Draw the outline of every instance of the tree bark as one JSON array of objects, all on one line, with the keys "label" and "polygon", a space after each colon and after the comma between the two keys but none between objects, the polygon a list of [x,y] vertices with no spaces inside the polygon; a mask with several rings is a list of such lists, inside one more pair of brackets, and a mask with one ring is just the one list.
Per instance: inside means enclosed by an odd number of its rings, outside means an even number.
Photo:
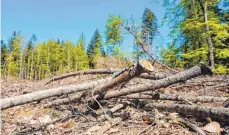
[{"label": "tree bark", "polygon": [[[136,76],[137,76],[143,72],[145,72],[146,68],[145,70],[143,63],[142,65],[138,64],[134,65],[128,69],[124,69],[114,73],[112,79],[103,84],[99,85],[92,90],[92,92],[93,96],[94,94],[103,92],[114,86],[130,79]],[[82,97],[78,94],[74,95],[73,95],[66,98],[54,100],[54,101],[47,105],[46,106],[56,105],[65,104],[74,101],[75,101]],[[96,71],[98,70],[93,70]],[[109,71],[111,71],[110,69]]]},{"label": "tree bark", "polygon": [[145,105],[144,109],[147,110],[151,111],[153,107],[159,110],[171,112],[175,112],[186,115],[192,115],[199,118],[205,118],[210,117],[217,120],[222,121],[229,122],[229,110],[228,108],[212,107],[206,107],[195,105],[188,105],[172,104],[154,103],[150,103]]},{"label": "tree bark", "polygon": [[[55,81],[63,79],[69,77],[86,74],[112,74],[116,72],[121,71],[121,69],[89,69],[91,70],[86,70],[73,72],[60,75],[52,77],[52,78],[45,83],[46,84],[48,84],[52,82],[53,81]],[[150,79],[156,80],[164,78],[171,75],[172,74],[161,72],[151,72],[150,74],[146,73],[142,73],[142,74],[138,76],[139,78]]]},{"label": "tree bark", "polygon": [[104,92],[110,88],[114,87],[114,86],[123,82],[127,81],[136,76],[138,76],[142,73],[147,71],[147,70],[145,67],[144,69],[145,65],[141,65],[145,63],[139,64],[141,63],[139,63],[136,64],[127,69],[125,69],[116,74],[113,79],[109,81],[94,88],[92,92],[93,92],[93,94]]},{"label": "tree bark", "polygon": [[[207,45],[208,43],[209,58],[209,64],[212,69],[215,69],[214,57],[213,50],[213,45],[212,41],[211,36],[207,35],[206,37]],[[206,34],[209,30],[208,22],[207,7],[207,0],[204,0],[204,4],[199,0],[198,1],[199,3],[203,13],[205,25],[205,28]]]},{"label": "tree bark", "polygon": [[184,95],[168,94],[164,94],[156,93],[148,95],[149,94],[143,94],[135,93],[137,94],[132,94],[121,97],[121,98],[132,99],[145,99],[162,100],[166,100],[183,101],[187,101],[185,100],[197,103],[198,102],[223,102],[227,100],[229,98],[225,97],[220,97],[204,96],[196,96]]},{"label": "tree bark", "polygon": [[171,75],[173,75],[168,73],[162,72],[151,72],[150,74],[146,73],[142,73],[139,77],[140,78],[148,79],[157,80],[162,79]]},{"label": "tree bark", "polygon": [[64,94],[68,94],[76,92],[80,92],[80,91],[92,89],[96,86],[103,83],[107,82],[113,78],[105,78],[107,79],[103,79],[95,81],[88,83],[81,84],[77,85],[70,85],[56,88],[39,91],[22,95],[17,96],[3,99],[0,100],[1,109],[5,109],[11,107],[28,103],[41,100],[42,99],[48,98],[54,96],[59,96]]},{"label": "tree bark", "polygon": [[120,71],[120,69],[89,69],[91,70],[86,70],[73,72],[69,73],[56,76],[52,77],[51,79],[46,82],[46,84],[51,83],[49,82],[60,80],[65,78],[74,76],[78,75],[91,74],[99,74],[97,73],[102,74],[111,74],[115,72]]},{"label": "tree bark", "polygon": [[47,104],[44,105],[44,107],[57,106],[57,105],[66,104],[72,102],[74,102],[81,98],[83,96],[84,92],[80,92],[82,93],[78,93],[71,96],[69,96],[66,98],[59,99],[52,101],[51,101]]},{"label": "tree bark", "polygon": [[185,81],[194,77],[196,77],[200,75],[211,74],[211,69],[205,65],[201,64],[199,66],[195,66],[185,71],[180,72],[174,75],[172,75],[163,79],[152,81],[151,83],[147,83],[131,87],[122,89],[121,90],[108,92],[102,96],[98,96],[98,99],[108,99],[131,94],[147,91],[151,90],[155,90],[161,88],[166,87],[173,84],[180,82]]}]

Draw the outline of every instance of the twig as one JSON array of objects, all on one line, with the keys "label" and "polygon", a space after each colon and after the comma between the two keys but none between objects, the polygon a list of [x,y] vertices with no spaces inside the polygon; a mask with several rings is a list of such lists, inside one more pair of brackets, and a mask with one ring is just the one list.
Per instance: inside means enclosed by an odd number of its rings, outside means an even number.
[{"label": "twig", "polygon": [[179,121],[180,123],[184,124],[193,130],[197,132],[198,135],[207,135],[203,132],[205,131],[200,130],[202,129],[200,128],[196,125],[184,120],[180,118]]},{"label": "twig", "polygon": [[155,110],[154,121],[150,124],[151,125],[141,131],[138,135],[139,135],[143,134],[146,130],[150,129],[155,123],[156,122],[158,117],[158,112],[156,108]]},{"label": "twig", "polygon": [[68,115],[63,118],[58,119],[54,121],[47,123],[35,128],[34,130],[34,128],[30,129],[26,129],[22,131],[15,133],[15,135],[28,134],[30,134],[43,129],[48,126],[52,124],[65,121],[71,118],[74,118],[78,116],[82,115],[84,114],[71,115],[73,114],[69,115]]}]

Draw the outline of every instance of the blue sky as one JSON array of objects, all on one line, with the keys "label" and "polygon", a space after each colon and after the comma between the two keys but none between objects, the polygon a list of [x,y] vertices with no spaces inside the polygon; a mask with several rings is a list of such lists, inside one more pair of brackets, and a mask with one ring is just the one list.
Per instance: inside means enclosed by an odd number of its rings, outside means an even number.
[{"label": "blue sky", "polygon": [[[69,40],[75,43],[78,39],[82,32],[83,32],[86,38],[87,45],[97,27],[104,38],[105,25],[108,18],[109,14],[119,15],[126,19],[130,19],[132,13],[135,23],[139,23],[142,16],[143,12],[146,7],[150,9],[154,12],[158,20],[159,25],[164,15],[164,9],[161,4],[155,3],[156,2],[151,3],[147,0],[2,0],[2,40],[7,41],[11,35],[13,31],[20,31],[26,43],[33,33],[37,36],[39,42],[45,41],[49,39],[54,39]],[[169,28],[165,25],[159,29],[160,33],[158,40],[158,44],[165,44],[169,30]],[[133,37],[127,34],[124,34],[123,50],[126,52],[130,52],[132,49],[131,44],[132,46]]]}]

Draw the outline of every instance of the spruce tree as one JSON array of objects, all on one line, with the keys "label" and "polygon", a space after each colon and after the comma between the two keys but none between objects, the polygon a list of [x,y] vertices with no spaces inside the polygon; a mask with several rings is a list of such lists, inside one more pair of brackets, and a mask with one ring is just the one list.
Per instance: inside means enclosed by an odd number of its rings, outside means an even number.
[{"label": "spruce tree", "polygon": [[96,63],[97,63],[98,57],[101,56],[102,53],[105,53],[100,51],[103,49],[101,49],[102,47],[102,39],[98,29],[96,29],[90,42],[87,48],[87,53],[89,60],[89,64],[91,68],[94,68]]},{"label": "spruce tree", "polygon": [[142,21],[142,39],[146,44],[147,42],[148,46],[145,46],[145,50],[147,50],[147,53],[151,55],[152,57],[152,44],[155,37],[158,32],[157,20],[156,17],[152,11],[147,8],[146,8],[143,14]]}]

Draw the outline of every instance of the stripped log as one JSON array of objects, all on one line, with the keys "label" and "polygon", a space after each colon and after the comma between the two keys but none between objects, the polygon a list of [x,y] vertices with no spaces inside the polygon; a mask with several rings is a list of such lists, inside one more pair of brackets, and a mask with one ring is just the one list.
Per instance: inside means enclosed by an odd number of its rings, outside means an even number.
[{"label": "stripped log", "polygon": [[158,93],[148,94],[143,94],[135,93],[137,94],[132,94],[121,97],[121,98],[132,99],[145,99],[162,100],[166,100],[183,101],[189,101],[197,103],[198,102],[224,102],[229,99],[226,97],[221,97],[205,96],[195,96],[185,95],[169,94],[162,94]]},{"label": "stripped log", "polygon": [[201,75],[211,74],[211,69],[207,66],[203,64],[198,65],[200,66],[195,66],[185,71],[180,72],[174,75],[172,75],[163,79],[152,81],[152,82],[139,85],[127,88],[122,89],[117,91],[112,91],[108,92],[101,96],[97,96],[98,101],[99,100],[104,99],[116,98],[115,97],[123,96],[136,93],[152,90],[155,90],[161,88],[166,87],[173,84],[180,82],[185,81],[194,77]]},{"label": "stripped log", "polygon": [[51,97],[56,96],[61,96],[61,95],[73,93],[78,92],[85,90],[87,90],[92,89],[100,84],[107,82],[113,78],[111,76],[110,78],[102,79],[88,83],[81,84],[77,85],[70,85],[56,88],[39,91],[22,95],[17,96],[3,99],[0,100],[1,109],[5,109],[11,107],[28,103]]},{"label": "stripped log", "polygon": [[74,72],[64,74],[52,77],[52,78],[45,83],[46,84],[51,83],[49,82],[60,80],[65,78],[79,75],[92,74],[111,74],[115,72],[120,71],[120,69],[89,69],[91,70],[86,70]]},{"label": "stripped log", "polygon": [[151,111],[153,107],[159,110],[171,112],[175,112],[186,115],[191,115],[200,118],[205,118],[210,117],[217,120],[222,121],[229,122],[229,109],[227,108],[214,107],[210,107],[194,105],[190,105],[172,104],[154,103],[150,103],[145,105],[144,109],[147,110]]}]

